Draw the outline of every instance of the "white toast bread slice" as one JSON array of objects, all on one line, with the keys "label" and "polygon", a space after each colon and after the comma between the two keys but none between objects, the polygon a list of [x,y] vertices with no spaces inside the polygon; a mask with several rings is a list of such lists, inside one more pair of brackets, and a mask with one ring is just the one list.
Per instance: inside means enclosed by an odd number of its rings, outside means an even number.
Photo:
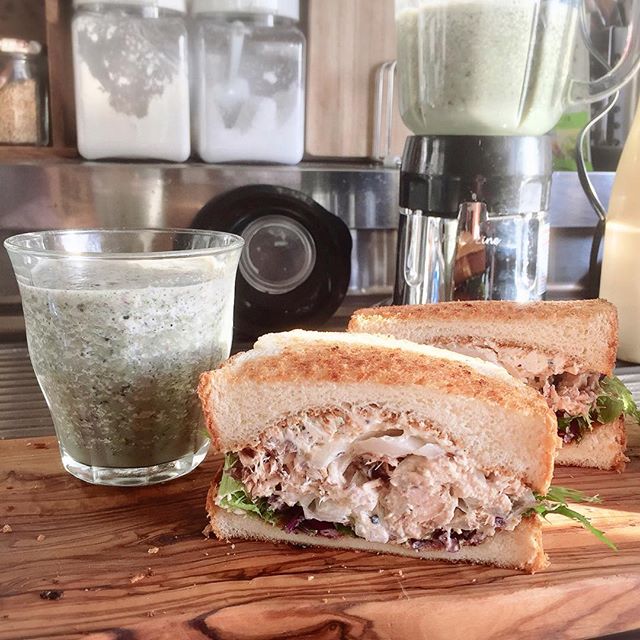
[{"label": "white toast bread slice", "polygon": [[545,493],[550,483],[558,441],[555,417],[540,394],[509,375],[502,367],[473,358],[403,340],[360,334],[296,331],[261,336],[252,350],[232,357],[215,370],[202,374],[198,390],[214,449],[220,452],[234,451],[254,443],[264,430],[284,417],[314,408],[373,404],[395,411],[406,411],[431,424],[474,459],[481,469],[500,468],[522,480],[536,492]]},{"label": "white toast bread slice", "polygon": [[362,538],[345,536],[333,539],[298,533],[289,533],[254,516],[237,514],[216,506],[214,501],[218,490],[218,484],[215,480],[211,485],[207,498],[207,509],[211,529],[218,539],[227,540],[242,539],[275,542],[284,542],[297,545],[349,549],[419,558],[429,560],[445,560],[451,562],[460,562],[484,564],[527,571],[531,573],[544,569],[548,564],[548,560],[544,552],[542,542],[542,529],[536,515],[524,518],[514,531],[503,531],[475,546],[463,546],[455,553],[439,550],[415,550],[405,546],[370,542]]},{"label": "white toast bread slice", "polygon": [[498,346],[528,347],[551,356],[559,354],[579,366],[581,370],[611,375],[615,362],[618,343],[618,322],[616,307],[603,299],[593,300],[559,301],[520,303],[503,301],[472,301],[368,308],[356,311],[349,322],[348,331],[386,335],[432,345],[451,343],[481,343],[487,340]]},{"label": "white toast bread slice", "polygon": [[623,471],[628,460],[625,454],[627,443],[627,437],[623,416],[617,420],[603,425],[598,423],[594,424],[592,430],[586,432],[580,441],[566,445],[559,449],[556,458],[556,465],[585,467],[606,470]]}]

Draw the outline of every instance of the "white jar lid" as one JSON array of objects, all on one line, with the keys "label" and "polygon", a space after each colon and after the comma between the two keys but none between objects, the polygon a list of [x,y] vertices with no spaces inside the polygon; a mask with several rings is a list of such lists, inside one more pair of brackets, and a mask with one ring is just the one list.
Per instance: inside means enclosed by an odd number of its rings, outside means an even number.
[{"label": "white jar lid", "polygon": [[85,5],[98,3],[102,5],[130,5],[152,7],[156,7],[162,9],[167,9],[174,10],[179,12],[186,13],[186,0],[73,0],[73,8]]},{"label": "white jar lid", "polygon": [[36,55],[42,52],[42,46],[39,42],[10,38],[0,38],[0,52],[2,53],[19,54]]},{"label": "white jar lid", "polygon": [[270,14],[284,17],[299,21],[299,0],[192,0],[192,5],[191,10],[192,14],[207,13],[261,14]]}]

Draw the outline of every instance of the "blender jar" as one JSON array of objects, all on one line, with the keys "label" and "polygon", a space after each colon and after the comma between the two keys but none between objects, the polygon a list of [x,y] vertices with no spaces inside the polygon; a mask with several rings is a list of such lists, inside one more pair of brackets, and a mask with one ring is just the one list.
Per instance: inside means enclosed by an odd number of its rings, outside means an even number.
[{"label": "blender jar", "polygon": [[[640,64],[640,37],[634,28],[625,52],[616,68],[591,84],[570,79],[571,62],[580,22],[581,0],[396,0],[396,24],[398,36],[398,63],[400,108],[404,123],[417,135],[543,135],[553,128],[569,103],[603,99],[632,76]],[[640,16],[640,3],[635,2],[631,14],[631,22],[638,24]]]}]

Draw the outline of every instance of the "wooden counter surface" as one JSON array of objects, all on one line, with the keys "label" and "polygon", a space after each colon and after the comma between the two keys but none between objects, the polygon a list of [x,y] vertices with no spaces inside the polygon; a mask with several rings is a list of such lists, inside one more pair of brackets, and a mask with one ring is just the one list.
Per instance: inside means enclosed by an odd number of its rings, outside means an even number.
[{"label": "wooden counter surface", "polygon": [[640,429],[631,428],[631,462],[624,474],[566,469],[557,470],[555,483],[602,495],[603,504],[579,507],[620,546],[616,554],[574,524],[554,519],[545,529],[544,542],[552,563],[548,570],[532,576],[502,569],[445,564],[362,553],[307,549],[245,542],[229,543],[205,539],[201,532],[206,524],[203,505],[207,487],[219,461],[211,456],[197,471],[178,481],[149,488],[117,489],[87,485],[63,472],[53,437],[0,441],[0,529],[7,531],[0,534],[0,640],[89,637],[93,640],[222,640],[309,639],[390,640],[588,638],[640,627]]}]

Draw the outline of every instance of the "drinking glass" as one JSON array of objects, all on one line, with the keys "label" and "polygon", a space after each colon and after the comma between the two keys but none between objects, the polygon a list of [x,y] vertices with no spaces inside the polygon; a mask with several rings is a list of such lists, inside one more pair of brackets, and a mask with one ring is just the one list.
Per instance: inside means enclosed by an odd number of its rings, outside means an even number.
[{"label": "drinking glass", "polygon": [[72,230],[25,233],[5,240],[21,293],[30,359],[52,416],[65,469],[78,478],[99,485],[145,485],[169,480],[190,472],[204,459],[209,443],[197,394],[199,376],[228,357],[231,344],[235,274],[244,241],[232,234],[190,230]]}]

